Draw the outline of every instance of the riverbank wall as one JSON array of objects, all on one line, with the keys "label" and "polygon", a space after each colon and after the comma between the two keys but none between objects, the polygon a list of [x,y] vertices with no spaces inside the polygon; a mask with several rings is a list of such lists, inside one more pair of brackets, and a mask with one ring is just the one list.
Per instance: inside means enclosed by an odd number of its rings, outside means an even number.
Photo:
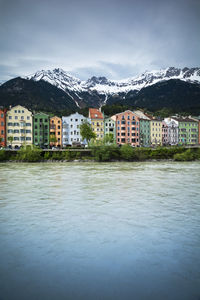
[{"label": "riverbank wall", "polygon": [[16,150],[0,150],[0,162],[12,161],[23,162],[30,162],[53,161],[72,161],[76,160],[85,161],[96,161],[100,162],[113,161],[138,161],[155,160],[159,160],[168,159],[178,161],[187,161],[200,160],[200,147],[168,147],[146,148],[133,148],[128,145],[124,145],[120,148],[115,145],[103,145],[101,146],[94,146],[89,149],[65,149],[57,150],[46,149],[44,150],[36,148],[32,149],[31,148]]}]

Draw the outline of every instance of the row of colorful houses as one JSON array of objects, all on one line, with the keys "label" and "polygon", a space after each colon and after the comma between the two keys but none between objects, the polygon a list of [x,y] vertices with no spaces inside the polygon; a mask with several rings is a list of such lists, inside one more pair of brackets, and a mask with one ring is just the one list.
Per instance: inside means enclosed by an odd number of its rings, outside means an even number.
[{"label": "row of colorful houses", "polygon": [[88,118],[78,113],[71,114],[70,116],[64,116],[60,118],[56,116],[52,117],[44,113],[34,113],[22,106],[18,105],[7,110],[0,107],[0,145],[4,147],[9,146],[16,148],[25,145],[35,145],[46,149],[50,146],[65,147],[75,143],[86,144],[86,141],[82,139],[80,132],[80,126],[83,122],[87,122],[91,127],[96,136],[96,140],[102,140],[107,135],[112,135],[114,141],[118,144],[129,144],[135,147],[142,146],[146,147],[150,146],[173,145],[193,145],[200,144],[200,122],[199,118],[187,117],[179,117],[175,116],[163,119],[165,120],[157,119],[139,110],[132,111],[128,110],[114,115],[110,117],[104,116],[100,109],[90,108]]}]

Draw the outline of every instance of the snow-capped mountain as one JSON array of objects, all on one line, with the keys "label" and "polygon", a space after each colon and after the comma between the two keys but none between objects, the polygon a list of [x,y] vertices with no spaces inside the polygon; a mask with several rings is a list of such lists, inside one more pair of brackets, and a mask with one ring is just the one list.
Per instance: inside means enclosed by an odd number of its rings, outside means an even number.
[{"label": "snow-capped mountain", "polygon": [[70,75],[66,72],[60,68],[52,70],[46,70],[39,71],[34,74],[28,76],[23,78],[37,81],[42,80],[46,81],[68,93],[72,92],[75,93],[78,98],[81,98],[80,93],[85,92],[96,92],[99,94],[107,96],[120,93],[127,93],[134,90],[138,91],[145,87],[149,86],[161,81],[172,79],[179,79],[184,81],[191,82],[200,83],[200,68],[184,68],[182,69],[178,68],[170,67],[163,70],[157,70],[149,72],[147,71],[140,75],[130,78],[122,80],[110,80],[105,77],[96,77],[94,76],[87,80],[83,81]]},{"label": "snow-capped mountain", "polygon": [[163,70],[147,72],[135,77],[123,80],[110,80],[105,77],[96,77],[94,76],[87,80],[83,81],[70,75],[61,69],[55,69],[51,71],[39,71],[25,78],[16,77],[4,83],[0,87],[0,105],[5,106],[21,104],[33,110],[42,111],[60,111],[64,110],[71,111],[80,108],[95,107],[99,107],[105,104],[110,105],[114,104],[137,108],[146,108],[153,111],[165,108],[173,109],[175,112],[188,111],[196,114],[200,112],[200,68],[186,68],[182,69],[172,68],[168,68]]}]

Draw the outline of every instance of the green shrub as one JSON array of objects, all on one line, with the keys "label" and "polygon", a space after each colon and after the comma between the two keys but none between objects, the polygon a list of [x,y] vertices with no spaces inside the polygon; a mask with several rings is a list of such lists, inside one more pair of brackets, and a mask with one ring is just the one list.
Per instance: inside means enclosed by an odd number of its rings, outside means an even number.
[{"label": "green shrub", "polygon": [[110,161],[114,159],[119,159],[120,157],[120,152],[118,147],[114,144],[110,145],[94,146],[91,148],[92,152],[92,156],[93,156],[95,160],[100,161]]},{"label": "green shrub", "polygon": [[136,148],[135,150],[134,148],[134,156],[133,156],[136,160],[141,161],[147,160],[150,157],[151,149],[140,148]]},{"label": "green shrub", "polygon": [[5,150],[0,150],[0,161],[5,161],[9,159],[7,154]]},{"label": "green shrub", "polygon": [[135,157],[134,153],[135,155],[133,147],[129,146],[131,145],[126,144],[124,145],[122,145],[120,149],[120,153],[122,158],[126,160],[131,160]]},{"label": "green shrub", "polygon": [[62,152],[61,152],[55,151],[57,152],[52,152],[51,159],[54,160],[62,160],[63,159]]},{"label": "green shrub", "polygon": [[51,159],[51,155],[50,151],[45,151],[44,155],[44,159],[47,160]]},{"label": "green shrub", "polygon": [[186,151],[182,153],[178,153],[174,155],[174,160],[177,161],[192,161],[199,158],[198,153],[199,152],[196,152],[192,149],[187,149]]},{"label": "green shrub", "polygon": [[16,160],[27,162],[37,162],[42,160],[41,154],[42,152],[42,150],[35,147],[36,148],[26,148],[28,149],[22,148],[18,151],[16,156]]}]

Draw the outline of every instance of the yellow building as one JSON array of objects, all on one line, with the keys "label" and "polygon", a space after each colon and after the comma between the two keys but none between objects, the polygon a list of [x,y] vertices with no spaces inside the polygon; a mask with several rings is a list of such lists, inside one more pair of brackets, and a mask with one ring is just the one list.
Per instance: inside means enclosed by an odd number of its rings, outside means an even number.
[{"label": "yellow building", "polygon": [[50,146],[62,147],[62,119],[56,116],[50,118]]},{"label": "yellow building", "polygon": [[161,146],[162,144],[162,121],[155,119],[151,118],[150,123],[150,137],[151,145],[154,146]]},{"label": "yellow building", "polygon": [[7,111],[6,119],[7,129],[7,146],[12,146],[12,148],[16,148],[21,146],[23,145],[25,146],[30,145],[33,143],[32,136],[32,112],[22,106],[18,105],[11,108],[11,109]]},{"label": "yellow building", "polygon": [[89,108],[89,117],[91,120],[91,126],[93,131],[96,135],[96,139],[98,140],[103,139],[104,135],[104,117],[103,115],[98,109],[94,108]]}]

